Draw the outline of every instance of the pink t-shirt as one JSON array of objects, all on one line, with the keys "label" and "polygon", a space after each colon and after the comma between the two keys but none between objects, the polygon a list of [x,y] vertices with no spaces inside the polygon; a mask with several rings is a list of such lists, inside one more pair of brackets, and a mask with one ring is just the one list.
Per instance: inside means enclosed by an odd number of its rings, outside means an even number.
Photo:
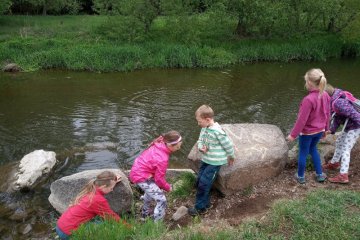
[{"label": "pink t-shirt", "polygon": [[292,138],[296,138],[299,134],[303,134],[308,135],[317,133],[329,129],[330,113],[330,97],[325,91],[320,97],[319,90],[311,90],[307,96],[305,96],[301,103],[296,122],[290,134]]}]

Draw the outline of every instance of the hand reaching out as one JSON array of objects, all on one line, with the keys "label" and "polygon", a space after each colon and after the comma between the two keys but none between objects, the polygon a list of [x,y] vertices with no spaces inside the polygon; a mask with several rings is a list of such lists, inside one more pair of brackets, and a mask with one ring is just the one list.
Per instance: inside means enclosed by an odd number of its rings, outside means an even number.
[{"label": "hand reaching out", "polygon": [[293,138],[290,134],[289,136],[288,134],[287,139],[289,142],[292,142],[296,139],[294,138]]}]

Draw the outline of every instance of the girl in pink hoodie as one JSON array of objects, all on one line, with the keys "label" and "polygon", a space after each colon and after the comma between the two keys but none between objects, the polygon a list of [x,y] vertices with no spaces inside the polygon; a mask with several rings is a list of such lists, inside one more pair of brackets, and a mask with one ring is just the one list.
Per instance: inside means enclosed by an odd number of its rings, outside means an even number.
[{"label": "girl in pink hoodie", "polygon": [[291,132],[287,138],[290,141],[294,141],[298,136],[299,140],[298,170],[295,176],[300,185],[305,183],[305,178],[306,158],[309,153],[311,155],[314,165],[316,173],[316,180],[319,182],[325,182],[326,176],[322,171],[321,160],[317,149],[317,145],[319,141],[324,135],[329,128],[330,112],[330,97],[327,92],[324,91],[327,83],[325,76],[321,69],[311,69],[304,75],[305,82],[305,86],[309,93],[303,99],[301,103],[296,122]]},{"label": "girl in pink hoodie", "polygon": [[182,142],[182,136],[176,131],[170,131],[160,136],[151,143],[149,147],[140,154],[135,160],[130,172],[129,177],[131,181],[139,186],[145,193],[143,196],[144,204],[142,210],[142,218],[145,218],[151,215],[150,210],[150,204],[152,200],[156,200],[156,206],[154,210],[153,217],[155,221],[161,220],[164,218],[167,205],[166,198],[163,190],[167,192],[171,191],[171,185],[166,181],[165,177],[170,154],[180,149]]}]

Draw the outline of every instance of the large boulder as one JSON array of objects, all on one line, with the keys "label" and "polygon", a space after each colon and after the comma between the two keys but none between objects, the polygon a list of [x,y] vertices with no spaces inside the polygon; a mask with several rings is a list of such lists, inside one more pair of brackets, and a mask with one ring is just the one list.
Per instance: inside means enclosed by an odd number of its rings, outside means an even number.
[{"label": "large boulder", "polygon": [[19,171],[17,174],[17,179],[14,186],[15,189],[30,189],[34,187],[39,179],[45,174],[49,173],[55,165],[56,161],[56,154],[52,151],[36,150],[24,156],[20,162],[19,167]]},{"label": "large boulder", "polygon": [[48,199],[51,204],[58,212],[63,213],[68,207],[71,201],[75,199],[75,198],[85,185],[92,179],[102,172],[106,170],[114,172],[116,174],[121,176],[122,181],[118,182],[112,192],[105,195],[113,211],[119,214],[124,212],[128,212],[131,208],[133,201],[133,193],[131,189],[130,184],[127,178],[123,172],[119,169],[100,169],[98,170],[89,170],[81,172],[68,176],[59,179],[52,183],[50,189],[51,193]]},{"label": "large boulder", "polygon": [[[225,194],[230,194],[245,188],[259,183],[277,175],[282,171],[285,165],[287,157],[288,147],[283,134],[277,126],[266,124],[223,124],[222,127],[234,144],[235,148],[235,162],[233,166],[222,166],[214,185],[218,190]],[[196,143],[187,158],[190,160],[190,167],[197,173],[200,165],[201,154],[198,150]]]}]

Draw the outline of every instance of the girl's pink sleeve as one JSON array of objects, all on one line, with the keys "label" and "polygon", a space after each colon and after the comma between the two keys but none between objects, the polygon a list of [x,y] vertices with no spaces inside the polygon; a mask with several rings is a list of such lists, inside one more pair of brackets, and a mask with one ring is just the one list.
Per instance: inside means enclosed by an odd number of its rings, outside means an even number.
[{"label": "girl's pink sleeve", "polygon": [[[165,190],[166,191],[170,191],[171,186],[170,185],[166,180],[165,177],[168,166],[168,162],[167,160],[163,160],[158,158],[158,164],[157,164],[155,173],[154,178],[155,182],[159,187],[160,188]],[[158,156],[156,157],[160,157],[162,156]]]},{"label": "girl's pink sleeve", "polygon": [[308,99],[304,98],[301,103],[297,119],[295,124],[290,134],[291,137],[296,138],[301,132],[306,124],[307,121],[311,111],[311,103]]}]

